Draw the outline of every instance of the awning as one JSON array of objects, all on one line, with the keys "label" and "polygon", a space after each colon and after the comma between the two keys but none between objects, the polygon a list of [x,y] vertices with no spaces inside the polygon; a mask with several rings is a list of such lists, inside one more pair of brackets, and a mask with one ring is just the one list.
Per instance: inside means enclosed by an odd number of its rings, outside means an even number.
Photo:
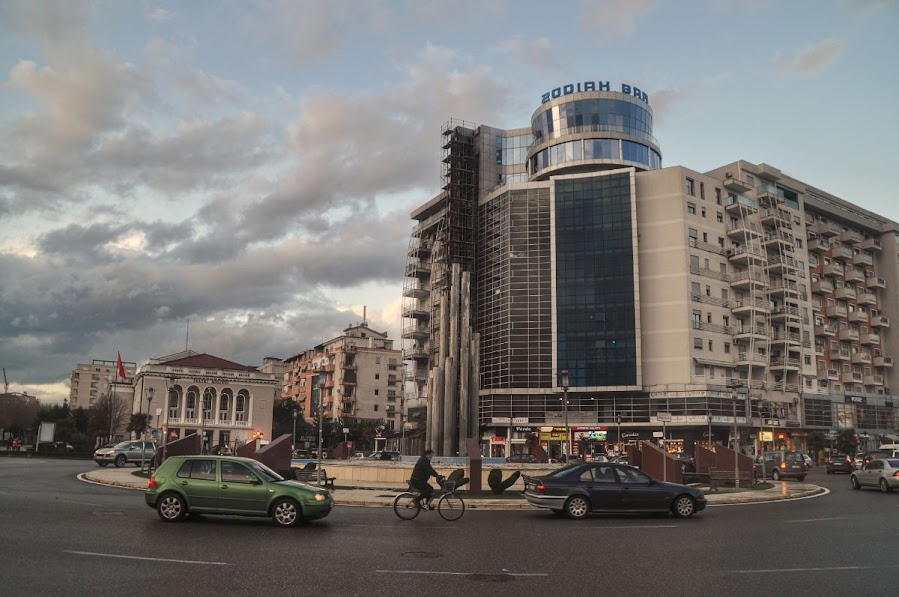
[{"label": "awning", "polygon": [[899,436],[892,434],[883,434],[883,437],[893,441],[895,442],[899,442]]},{"label": "awning", "polygon": [[732,368],[734,367],[734,362],[729,362],[719,361],[707,359],[698,358],[694,357],[694,359],[697,363],[702,365]]}]

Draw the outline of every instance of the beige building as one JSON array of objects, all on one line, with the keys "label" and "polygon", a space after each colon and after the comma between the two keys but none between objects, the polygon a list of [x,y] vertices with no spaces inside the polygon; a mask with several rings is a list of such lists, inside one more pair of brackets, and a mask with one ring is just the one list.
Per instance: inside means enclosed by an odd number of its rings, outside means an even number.
[{"label": "beige building", "polygon": [[305,418],[310,421],[316,414],[320,397],[323,397],[322,408],[324,417],[333,420],[384,420],[386,430],[399,429],[402,398],[402,352],[393,348],[393,340],[387,338],[387,334],[373,330],[363,323],[345,329],[344,334],[285,360],[287,370],[284,376],[281,397],[293,399],[300,404]]},{"label": "beige building", "polygon": [[899,314],[899,224],[781,172],[771,165],[738,161],[704,173],[678,166],[662,168],[662,151],[652,132],[650,97],[625,84],[616,92],[608,81],[564,85],[544,95],[527,128],[501,129],[451,120],[442,131],[443,192],[414,210],[403,297],[403,349],[415,390],[410,406],[427,408],[426,441],[440,454],[464,453],[463,437],[479,437],[484,452],[499,457],[522,451],[535,435],[552,455],[584,449],[593,452],[642,440],[662,441],[672,452],[710,441],[733,443],[744,449],[807,448],[807,433],[855,429],[865,447],[899,434],[899,375],[893,365],[899,351],[899,336],[889,327]]},{"label": "beige building", "polygon": [[70,384],[69,407],[73,410],[77,408],[90,408],[98,397],[114,390],[116,394],[130,402],[133,395],[130,385],[136,370],[136,362],[122,362],[127,376],[123,379],[118,376],[117,361],[95,359],[89,364],[77,364],[71,375]]},{"label": "beige building", "polygon": [[133,413],[148,413],[151,428],[160,430],[169,438],[181,438],[194,433],[202,435],[204,447],[211,450],[224,445],[233,448],[256,439],[271,440],[274,401],[280,392],[280,380],[277,359],[267,359],[261,368],[239,364],[208,354],[200,354],[190,350],[152,360],[138,369],[134,377],[134,392]]}]

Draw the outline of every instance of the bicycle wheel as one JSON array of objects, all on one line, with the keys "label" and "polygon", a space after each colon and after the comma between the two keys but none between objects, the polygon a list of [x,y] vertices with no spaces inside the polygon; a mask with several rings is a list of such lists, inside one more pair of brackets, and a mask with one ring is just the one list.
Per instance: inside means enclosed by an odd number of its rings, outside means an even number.
[{"label": "bicycle wheel", "polygon": [[418,496],[410,492],[405,492],[396,496],[393,505],[394,513],[400,518],[404,520],[413,520],[420,512],[420,508],[417,501]]},{"label": "bicycle wheel", "polygon": [[448,521],[454,521],[459,519],[464,514],[465,508],[465,504],[461,497],[453,493],[447,493],[441,497],[438,503],[437,509],[441,517]]}]

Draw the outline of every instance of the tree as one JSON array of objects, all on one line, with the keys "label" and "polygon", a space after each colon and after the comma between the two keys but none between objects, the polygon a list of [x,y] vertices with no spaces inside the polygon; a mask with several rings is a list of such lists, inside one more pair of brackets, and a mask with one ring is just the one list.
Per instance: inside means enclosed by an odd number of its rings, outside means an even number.
[{"label": "tree", "polygon": [[856,432],[854,428],[841,430],[834,443],[836,450],[842,454],[852,454],[857,450],[858,444],[856,436]]},{"label": "tree", "polygon": [[141,436],[147,427],[148,421],[148,415],[145,413],[138,413],[136,414],[131,414],[129,422],[126,431],[135,433],[139,436]]},{"label": "tree", "polygon": [[107,393],[100,396],[90,408],[91,426],[96,437],[105,438],[106,441],[111,441],[117,431],[124,427],[130,415],[130,408],[124,399],[112,393]]}]

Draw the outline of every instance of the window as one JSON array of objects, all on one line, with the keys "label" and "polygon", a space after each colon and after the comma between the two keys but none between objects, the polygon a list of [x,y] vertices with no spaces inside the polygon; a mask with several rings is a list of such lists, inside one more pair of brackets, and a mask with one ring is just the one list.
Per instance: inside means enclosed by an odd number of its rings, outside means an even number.
[{"label": "window", "polygon": [[375,364],[381,364],[381,358],[380,356],[376,356],[375,359]]},{"label": "window", "polygon": [[700,197],[701,199],[705,199],[705,195],[704,184],[703,182],[700,182]]},{"label": "window", "polygon": [[375,373],[375,380],[379,380],[380,378],[380,377],[379,373]]},{"label": "window", "polygon": [[697,297],[700,296],[701,292],[701,288],[699,283],[697,282],[691,282],[691,293],[693,297]]},{"label": "window", "polygon": [[754,178],[752,175],[748,174],[745,175],[747,184],[751,185],[749,186],[754,186]]},{"label": "window", "polygon": [[701,215],[703,218],[707,217],[707,212],[705,207],[702,207],[701,210]]},{"label": "window", "polygon": [[731,344],[727,342],[725,342],[724,345],[724,353],[726,354],[730,354],[731,346]]},{"label": "window", "polygon": [[688,231],[689,238],[695,241],[698,239],[698,231],[697,229],[689,228]]},{"label": "window", "polygon": [[708,340],[708,349],[709,351],[713,351],[713,342],[712,340]]},{"label": "window", "polygon": [[703,232],[703,242],[708,242],[708,234],[705,232]]},{"label": "window", "polygon": [[375,396],[379,395],[379,389],[374,389],[374,394]]},{"label": "window", "polygon": [[380,405],[376,404],[374,406],[374,411],[377,412],[378,410],[378,406]]},{"label": "window", "polygon": [[690,178],[686,178],[685,191],[688,195],[695,196],[695,185],[694,180]]},{"label": "window", "polygon": [[693,342],[694,340],[694,349],[701,350],[702,350],[703,346],[702,338],[698,337],[694,337]]},{"label": "window", "polygon": [[722,192],[720,188],[715,188],[715,192],[716,204],[721,205],[722,196]]},{"label": "window", "polygon": [[729,316],[725,315],[724,317],[723,315],[723,323],[725,327],[729,326]]},{"label": "window", "polygon": [[700,324],[701,322],[702,316],[702,312],[698,310],[693,310],[692,314],[693,318],[693,323],[696,324]]},{"label": "window", "polygon": [[802,248],[802,239],[798,238],[795,239],[796,243],[796,247],[798,248]]},{"label": "window", "polygon": [[707,315],[707,323],[712,323],[712,314],[711,312],[707,312],[706,317]]},{"label": "window", "polygon": [[258,479],[248,468],[240,463],[225,460],[221,462],[221,474],[223,483],[236,483],[249,484]]},{"label": "window", "polygon": [[216,469],[216,465],[214,460],[189,460],[184,462],[177,473],[177,477],[182,478],[187,478],[201,480],[207,480],[214,481],[216,477],[215,473]]},{"label": "window", "polygon": [[721,212],[716,212],[716,219],[718,223],[723,223],[724,219],[723,218],[723,213]]},{"label": "window", "polygon": [[696,204],[688,201],[687,206],[687,210],[689,214],[691,214],[695,215],[696,213]]}]

